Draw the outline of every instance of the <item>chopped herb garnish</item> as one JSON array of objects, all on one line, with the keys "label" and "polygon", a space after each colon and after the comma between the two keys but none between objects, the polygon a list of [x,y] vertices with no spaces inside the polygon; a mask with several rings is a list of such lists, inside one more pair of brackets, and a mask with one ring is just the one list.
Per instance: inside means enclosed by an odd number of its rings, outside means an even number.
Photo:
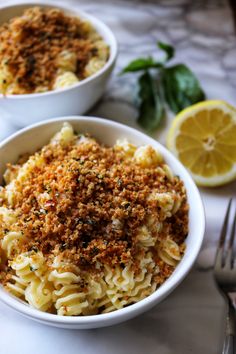
[{"label": "chopped herb garnish", "polygon": [[97,222],[96,221],[92,219],[88,219],[86,222],[88,223],[86,224],[92,225],[93,225],[93,226],[97,224]]},{"label": "chopped herb garnish", "polygon": [[94,247],[91,251],[91,255],[95,256],[96,255],[99,253],[99,249],[96,247]]},{"label": "chopped herb garnish", "polygon": [[37,253],[39,251],[37,247],[36,246],[32,246],[30,249],[30,251],[33,251]]},{"label": "chopped herb garnish", "polygon": [[129,208],[131,204],[128,202],[124,204],[124,208],[127,209]]},{"label": "chopped herb garnish", "polygon": [[99,179],[103,179],[104,177],[104,175],[99,174],[97,176]]},{"label": "chopped herb garnish", "polygon": [[30,265],[30,271],[32,271],[32,272],[37,270],[39,268],[35,268],[35,267]]},{"label": "chopped herb garnish", "polygon": [[59,247],[60,252],[61,251],[65,250],[68,246],[68,244],[66,243],[61,244]]},{"label": "chopped herb garnish", "polygon": [[123,183],[122,179],[118,179],[117,182],[118,186],[121,187]]}]

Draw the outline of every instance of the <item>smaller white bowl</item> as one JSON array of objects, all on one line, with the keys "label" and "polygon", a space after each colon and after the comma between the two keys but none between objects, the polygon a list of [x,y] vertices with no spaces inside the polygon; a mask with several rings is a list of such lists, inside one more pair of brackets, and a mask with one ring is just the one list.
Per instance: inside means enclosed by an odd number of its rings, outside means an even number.
[{"label": "smaller white bowl", "polygon": [[101,142],[111,146],[114,145],[117,139],[126,138],[132,143],[138,146],[150,144],[160,152],[164,158],[166,162],[172,169],[176,175],[180,176],[184,183],[186,188],[189,207],[189,232],[186,242],[186,249],[185,254],[173,273],[153,294],[138,302],[116,311],[104,314],[88,316],[61,316],[42,312],[32,308],[24,302],[14,297],[0,286],[0,300],[23,315],[32,319],[52,326],[66,328],[78,329],[97,328],[116,324],[132,318],[146,311],[164,299],[180,283],[190,270],[199,252],[204,236],[205,222],[203,206],[198,190],[188,172],[178,160],[164,147],[156,141],[146,135],[124,125],[111,121],[93,117],[64,117],[39,123],[24,129],[16,133],[1,143],[0,144],[0,182],[7,162],[13,163],[17,161],[19,155],[26,153],[32,153],[47,143],[54,134],[60,130],[65,121],[70,123],[77,132],[88,133],[93,136]]},{"label": "smaller white bowl", "polygon": [[50,91],[43,93],[39,93],[15,95],[9,95],[5,96],[0,93],[0,114],[6,119],[20,126],[24,126],[46,119],[64,115],[69,115],[82,114],[89,110],[99,99],[104,92],[108,80],[111,75],[116,59],[118,50],[117,46],[117,42],[113,33],[104,23],[93,16],[66,5],[66,6],[57,5],[52,2],[28,2],[20,3],[15,1],[8,6],[0,6],[0,25],[12,18],[21,15],[24,10],[33,6],[39,6],[43,8],[56,8],[60,9],[66,14],[74,16],[78,16],[89,21],[110,47],[110,56],[104,67],[93,75],[70,87],[54,91]]}]

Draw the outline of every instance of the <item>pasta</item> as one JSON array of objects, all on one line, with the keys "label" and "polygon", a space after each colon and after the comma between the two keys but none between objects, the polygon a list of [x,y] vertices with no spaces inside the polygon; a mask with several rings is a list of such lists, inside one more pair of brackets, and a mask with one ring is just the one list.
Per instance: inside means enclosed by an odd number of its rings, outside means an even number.
[{"label": "pasta", "polygon": [[52,138],[51,143],[54,144],[60,143],[61,144],[66,144],[72,141],[74,137],[74,135],[72,127],[67,123],[65,123],[62,128],[60,132],[59,132]]},{"label": "pasta", "polygon": [[129,143],[127,139],[118,139],[115,144],[114,147],[117,151],[123,151],[127,157],[132,157],[137,149],[137,147],[130,143]]},{"label": "pasta", "polygon": [[16,231],[10,231],[12,232],[7,232],[6,234],[1,241],[1,247],[5,252],[8,258],[10,259],[15,255],[16,255],[19,249],[20,245],[24,242],[25,238],[22,232]]},{"label": "pasta", "polygon": [[78,78],[77,77],[73,72],[67,71],[63,73],[58,75],[55,80],[53,87],[54,91],[55,90],[68,87],[73,85],[79,82]]},{"label": "pasta", "polygon": [[23,253],[19,255],[11,261],[10,266],[11,264],[12,269],[14,269],[17,276],[21,279],[29,283],[33,281],[44,277],[45,269],[45,261],[43,256],[41,252],[34,253],[28,252],[30,253]]},{"label": "pasta", "polygon": [[80,288],[79,286],[75,284],[70,284],[72,285],[65,285],[60,288],[62,289],[56,290],[54,291],[54,295],[55,307],[57,310],[58,315],[65,315],[69,316],[76,315],[80,315],[82,312],[84,308],[88,307],[89,304],[85,298],[85,296],[81,291],[80,293]]},{"label": "pasta", "polygon": [[91,58],[88,63],[85,67],[85,75],[88,77],[94,74],[100,70],[105,64],[105,61],[100,59],[101,58],[97,57],[95,58]]},{"label": "pasta", "polygon": [[61,10],[54,8],[47,9],[34,6],[25,10],[22,15],[11,19],[0,26],[0,93],[6,95],[11,94],[15,95],[22,94],[40,93],[52,90],[57,90],[69,87],[94,74],[102,68],[106,63],[109,57],[109,47],[97,31],[89,22],[77,17],[70,16]]},{"label": "pasta", "polygon": [[62,71],[69,72],[76,72],[77,60],[76,54],[67,50],[63,50],[59,55],[57,59],[58,61],[58,66]]},{"label": "pasta", "polygon": [[7,282],[6,286],[6,290],[7,288],[9,292],[18,297],[23,298],[25,297],[25,291],[27,287],[28,283],[24,280],[19,277],[12,275],[11,277],[11,281]]},{"label": "pasta", "polygon": [[168,264],[175,267],[177,265],[181,258],[180,249],[176,243],[172,240],[171,239],[167,239],[159,245],[158,250],[158,254],[163,261]]},{"label": "pasta", "polygon": [[6,93],[7,91],[11,86],[13,81],[13,77],[11,73],[8,68],[6,59],[4,62],[4,59],[0,65],[0,92],[2,93]]},{"label": "pasta", "polygon": [[154,237],[152,237],[152,235],[147,226],[145,225],[144,225],[138,230],[137,235],[137,239],[141,246],[142,247],[150,247],[154,246],[156,241]]},{"label": "pasta", "polygon": [[159,152],[158,152],[153,148],[151,146],[147,145],[148,146],[142,146],[137,149],[134,155],[135,161],[143,167],[156,166],[160,163],[162,162],[162,157]]},{"label": "pasta", "polygon": [[11,294],[22,299],[34,308],[63,316],[85,316],[114,311],[139,301],[150,295],[169,277],[183,257],[185,246],[184,242],[188,232],[188,207],[185,189],[181,180],[175,176],[158,151],[149,146],[136,147],[125,139],[119,139],[113,147],[102,146],[94,139],[87,135],[76,135],[71,125],[65,122],[60,131],[53,136],[49,143],[33,155],[18,161],[17,165],[8,164],[4,176],[6,185],[0,188],[0,244],[1,264],[0,281]]},{"label": "pasta", "polygon": [[10,225],[16,222],[16,216],[14,212],[12,212],[14,211],[5,207],[0,207],[0,220],[6,224],[10,224]]},{"label": "pasta", "polygon": [[32,279],[29,284],[25,290],[25,298],[28,303],[33,307],[37,309],[42,311],[46,311],[51,307],[52,303],[52,290],[47,282],[41,281],[40,279],[36,278],[37,279]]}]

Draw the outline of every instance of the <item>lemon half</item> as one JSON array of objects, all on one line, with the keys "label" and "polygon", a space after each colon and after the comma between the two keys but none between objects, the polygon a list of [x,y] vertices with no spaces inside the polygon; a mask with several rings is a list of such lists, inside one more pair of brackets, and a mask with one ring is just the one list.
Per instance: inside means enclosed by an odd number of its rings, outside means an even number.
[{"label": "lemon half", "polygon": [[168,133],[167,140],[167,146],[189,171],[198,185],[205,186],[219,186],[228,183],[236,178],[236,109],[230,105],[223,101],[217,100],[209,100],[194,105],[180,112],[173,121]]}]

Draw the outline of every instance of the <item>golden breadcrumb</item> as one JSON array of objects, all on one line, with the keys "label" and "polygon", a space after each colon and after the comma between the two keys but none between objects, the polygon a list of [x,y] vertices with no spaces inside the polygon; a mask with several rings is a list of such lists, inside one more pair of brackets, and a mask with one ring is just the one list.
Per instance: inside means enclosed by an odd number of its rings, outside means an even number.
[{"label": "golden breadcrumb", "polygon": [[[163,228],[158,231],[155,223],[150,230],[153,238],[160,241],[168,237],[176,242],[181,247],[188,233],[188,208],[185,189],[181,180],[177,176],[170,180],[162,170],[163,162],[159,164],[159,168],[153,167],[142,167],[137,163],[124,155],[124,152],[100,144],[92,139],[88,139],[80,143],[75,139],[67,145],[58,143],[47,145],[34,156],[43,158],[39,166],[34,166],[23,183],[16,180],[14,193],[15,197],[13,208],[17,214],[17,222],[14,226],[14,230],[22,231],[27,240],[22,246],[21,252],[33,250],[40,250],[45,254],[49,267],[56,255],[69,260],[74,264],[89,271],[96,271],[96,263],[106,264],[112,267],[119,265],[124,266],[131,261],[136,270],[135,256],[141,252],[138,240],[138,231],[140,227],[147,224],[151,219],[163,224]],[[148,197],[154,190],[163,193],[168,192],[181,197],[181,205],[177,212],[173,215],[166,217],[166,213],[158,206],[158,202]],[[156,254],[155,260],[160,269],[156,280],[159,285],[170,275],[174,267],[164,263]]]},{"label": "golden breadcrumb", "polygon": [[68,16],[58,9],[53,8],[49,9],[45,9],[38,7],[33,7],[24,11],[23,15],[12,19],[0,27],[0,63],[7,64],[7,67],[17,84],[19,92],[13,92],[22,94],[37,92],[37,88],[43,88],[52,89],[58,73],[58,55],[64,51],[68,51],[76,56],[76,66],[75,73],[79,80],[86,77],[85,72],[85,68],[90,59],[95,55],[97,50],[96,45],[90,37],[88,29],[88,25],[77,17]]}]

